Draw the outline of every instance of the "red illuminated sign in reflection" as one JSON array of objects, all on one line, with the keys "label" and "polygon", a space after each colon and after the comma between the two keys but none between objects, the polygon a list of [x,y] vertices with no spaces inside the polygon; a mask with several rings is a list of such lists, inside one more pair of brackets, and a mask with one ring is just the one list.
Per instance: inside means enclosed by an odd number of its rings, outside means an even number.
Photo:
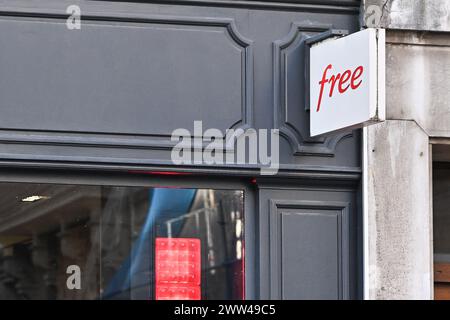
[{"label": "red illuminated sign in reflection", "polygon": [[201,291],[200,287],[201,281],[201,245],[199,239],[187,238],[156,238],[155,243],[155,253],[156,257],[155,264],[156,292],[156,300],[201,300]]},{"label": "red illuminated sign in reflection", "polygon": [[156,300],[201,300],[201,295],[200,286],[182,286],[172,284],[168,285],[157,285],[156,290]]}]

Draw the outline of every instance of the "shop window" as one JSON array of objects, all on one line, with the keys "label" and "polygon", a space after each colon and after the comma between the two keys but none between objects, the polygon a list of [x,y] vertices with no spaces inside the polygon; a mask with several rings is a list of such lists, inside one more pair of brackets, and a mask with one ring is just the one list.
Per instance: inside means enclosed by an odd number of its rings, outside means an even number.
[{"label": "shop window", "polygon": [[231,190],[94,186],[13,183],[0,183],[0,299],[244,299],[244,279],[243,190]]},{"label": "shop window", "polygon": [[434,295],[435,299],[444,300],[450,300],[450,209],[450,145],[433,145],[433,233],[434,255]]}]

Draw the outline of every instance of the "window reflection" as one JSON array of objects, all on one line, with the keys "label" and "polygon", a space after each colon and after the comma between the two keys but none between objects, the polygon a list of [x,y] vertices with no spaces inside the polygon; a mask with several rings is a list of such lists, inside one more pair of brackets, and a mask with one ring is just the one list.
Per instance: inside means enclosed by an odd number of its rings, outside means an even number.
[{"label": "window reflection", "polygon": [[[155,239],[199,239],[198,251],[200,264],[199,296],[203,299],[243,299],[243,249],[243,192],[239,190],[190,189],[174,188],[155,188],[9,183],[1,183],[0,191],[0,299],[154,299],[156,295],[155,272],[156,268]],[[78,265],[81,271],[81,290],[68,290],[66,268],[71,265]],[[185,288],[188,284],[188,275],[180,267],[172,266],[180,275],[173,280],[181,283],[163,283],[163,287]],[[171,297],[180,297],[177,293]]]}]

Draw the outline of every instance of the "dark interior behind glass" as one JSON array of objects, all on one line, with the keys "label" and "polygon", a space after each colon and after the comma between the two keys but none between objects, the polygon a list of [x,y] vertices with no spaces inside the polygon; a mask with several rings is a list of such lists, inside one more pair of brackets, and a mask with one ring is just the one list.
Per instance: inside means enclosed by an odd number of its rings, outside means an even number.
[{"label": "dark interior behind glass", "polygon": [[[244,299],[244,270],[243,254],[244,250],[243,219],[244,194],[242,190],[124,187],[13,183],[0,183],[0,299],[154,299],[157,286],[155,282],[155,239],[198,239],[200,245],[198,252],[201,261],[199,287],[201,299]],[[169,267],[178,268],[176,264],[183,264],[179,251],[169,252]],[[181,297],[175,290],[182,290],[186,284],[174,282],[161,284],[171,290],[174,298]],[[68,270],[69,265],[79,267],[81,289],[73,288],[75,272]],[[159,270],[164,270],[165,264]]]}]

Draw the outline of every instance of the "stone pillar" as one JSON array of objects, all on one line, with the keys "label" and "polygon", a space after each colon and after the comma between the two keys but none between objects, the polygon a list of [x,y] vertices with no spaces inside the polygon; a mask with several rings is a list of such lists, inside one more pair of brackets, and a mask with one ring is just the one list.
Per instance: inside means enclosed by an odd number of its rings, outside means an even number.
[{"label": "stone pillar", "polygon": [[365,299],[431,299],[433,294],[432,277],[432,212],[430,196],[431,188],[429,143],[427,134],[413,121],[403,120],[388,120],[383,123],[364,128],[364,179],[365,275]]}]

